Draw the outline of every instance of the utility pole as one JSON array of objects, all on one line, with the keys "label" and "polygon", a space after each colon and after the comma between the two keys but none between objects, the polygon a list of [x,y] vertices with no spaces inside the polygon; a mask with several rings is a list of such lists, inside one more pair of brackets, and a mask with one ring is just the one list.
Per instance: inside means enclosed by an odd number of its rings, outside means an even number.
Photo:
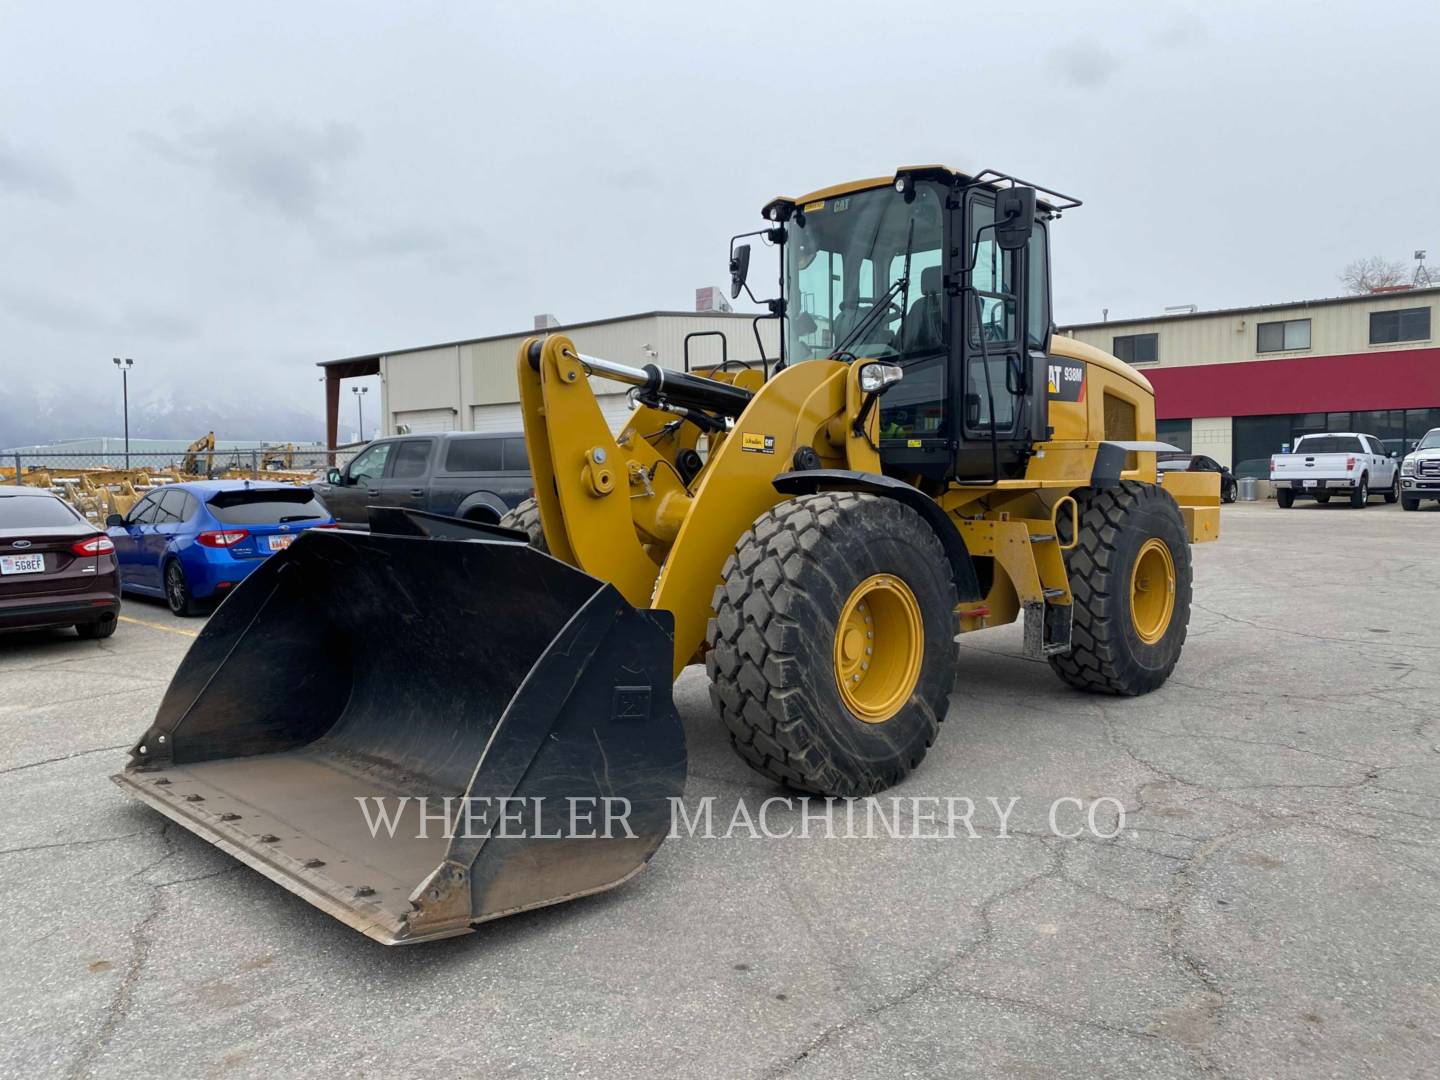
[{"label": "utility pole", "polygon": [[122,375],[122,396],[124,424],[124,448],[125,468],[128,472],[130,466],[130,444],[128,424],[128,372],[133,366],[134,362],[132,358],[123,358],[116,357],[111,360]]},{"label": "utility pole", "polygon": [[368,393],[368,386],[362,387],[352,387],[352,393],[355,393],[357,404],[357,418],[359,429],[359,442],[364,443],[363,412],[363,395]]}]

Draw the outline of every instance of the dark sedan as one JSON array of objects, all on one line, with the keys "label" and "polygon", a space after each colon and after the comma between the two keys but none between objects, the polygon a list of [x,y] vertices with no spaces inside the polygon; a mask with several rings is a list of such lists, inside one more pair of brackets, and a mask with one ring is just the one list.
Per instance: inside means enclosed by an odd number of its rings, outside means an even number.
[{"label": "dark sedan", "polygon": [[1234,503],[1238,496],[1238,482],[1229,469],[1206,455],[1170,452],[1158,455],[1157,468],[1160,472],[1175,471],[1213,472],[1220,474],[1220,493],[1222,503]]},{"label": "dark sedan", "polygon": [[113,542],[63,500],[42,489],[0,485],[0,629],[13,630],[73,625],[82,638],[104,638],[114,633],[120,605],[119,578]]}]

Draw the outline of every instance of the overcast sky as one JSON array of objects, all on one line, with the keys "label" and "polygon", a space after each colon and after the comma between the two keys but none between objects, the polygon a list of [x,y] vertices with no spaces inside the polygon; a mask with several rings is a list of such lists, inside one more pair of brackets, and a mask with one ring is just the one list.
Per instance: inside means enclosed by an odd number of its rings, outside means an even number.
[{"label": "overcast sky", "polygon": [[1085,199],[1054,231],[1057,317],[1063,322],[1145,314],[1182,302],[1208,307],[1335,295],[1344,263],[1370,253],[1402,259],[1431,246],[1440,265],[1439,3],[922,3],[298,3],[5,3],[0,5],[0,394],[37,381],[79,386],[113,378],[111,355],[135,356],[137,394],[220,395],[319,412],[316,360],[525,328],[539,311],[573,321],[658,308],[689,309],[696,286],[722,283],[727,237],[756,226],[766,199],[923,162],[1003,169]]}]

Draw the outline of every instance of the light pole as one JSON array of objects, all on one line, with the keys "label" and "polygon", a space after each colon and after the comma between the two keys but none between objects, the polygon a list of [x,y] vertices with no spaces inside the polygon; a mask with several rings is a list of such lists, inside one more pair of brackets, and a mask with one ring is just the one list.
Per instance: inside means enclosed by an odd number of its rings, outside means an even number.
[{"label": "light pole", "polygon": [[125,468],[128,472],[130,466],[130,451],[128,421],[128,372],[133,366],[134,362],[132,358],[123,358],[116,357],[111,359],[122,375],[122,392],[124,427],[124,444]]},{"label": "light pole", "polygon": [[363,387],[352,387],[352,393],[356,394],[357,408],[357,417],[359,429],[359,442],[364,443],[363,418],[363,395],[368,393],[368,386]]}]

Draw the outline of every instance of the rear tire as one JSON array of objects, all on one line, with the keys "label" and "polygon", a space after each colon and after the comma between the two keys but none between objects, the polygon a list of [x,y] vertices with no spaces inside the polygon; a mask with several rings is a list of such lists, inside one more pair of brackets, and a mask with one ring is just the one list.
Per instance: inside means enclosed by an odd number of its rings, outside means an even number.
[{"label": "rear tire", "polygon": [[540,517],[538,502],[533,498],[525,500],[502,516],[498,524],[503,527],[523,532],[528,536],[530,546],[548,554],[549,550],[546,543]]},{"label": "rear tire", "polygon": [[711,680],[711,697],[738,754],[761,775],[801,791],[844,797],[866,796],[895,784],[919,764],[936,737],[954,682],[957,654],[954,642],[957,597],[949,561],[938,539],[918,513],[896,501],[870,494],[825,492],[785,501],[755,520],[725,564],[707,631],[706,668]]},{"label": "rear tire", "polygon": [[[1157,486],[1124,481],[1118,488],[1074,492],[1081,512],[1079,543],[1064,555],[1073,597],[1072,649],[1069,653],[1050,657],[1051,667],[1062,680],[1080,690],[1131,697],[1149,692],[1164,684],[1178,660],[1186,636],[1192,593],[1191,552],[1182,516],[1172,496]],[[1069,521],[1061,529],[1062,540],[1068,543]]]},{"label": "rear tire", "polygon": [[95,640],[107,638],[113,635],[117,627],[118,619],[113,615],[100,620],[87,623],[76,624],[75,628],[80,638],[88,640]]},{"label": "rear tire", "polygon": [[1391,488],[1385,493],[1384,498],[1385,503],[1390,504],[1396,503],[1400,497],[1400,479],[1398,467],[1393,479]]},{"label": "rear tire", "polygon": [[191,593],[182,567],[178,561],[173,559],[165,564],[163,573],[166,602],[173,614],[180,617],[192,617],[202,614],[202,607]]},{"label": "rear tire", "polygon": [[1293,490],[1285,489],[1278,489],[1276,492],[1276,497],[1279,508],[1288,509],[1293,506],[1295,497]]},{"label": "rear tire", "polygon": [[1369,496],[1368,479],[1368,475],[1362,474],[1358,486],[1351,491],[1350,498],[1350,504],[1352,508],[1362,508],[1367,505]]},{"label": "rear tire", "polygon": [[1238,497],[1238,481],[1232,479],[1222,488],[1222,502],[1226,504],[1232,504],[1236,502]]}]

